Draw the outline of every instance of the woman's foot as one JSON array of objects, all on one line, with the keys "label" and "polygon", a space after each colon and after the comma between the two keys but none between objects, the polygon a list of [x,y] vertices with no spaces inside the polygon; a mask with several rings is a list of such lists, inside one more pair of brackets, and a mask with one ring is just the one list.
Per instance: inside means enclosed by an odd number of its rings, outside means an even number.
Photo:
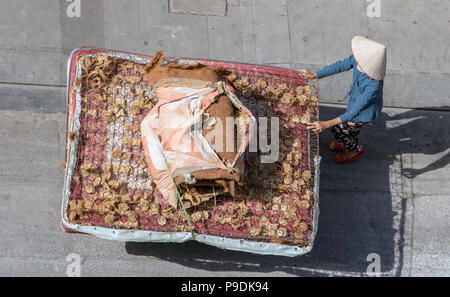
[{"label": "woman's foot", "polygon": [[334,159],[337,163],[341,163],[341,164],[350,162],[356,160],[360,158],[364,155],[364,151],[362,150],[359,152],[352,152],[347,149],[335,156]]},{"label": "woman's foot", "polygon": [[335,140],[336,141],[333,141],[328,144],[328,148],[332,151],[337,152],[341,152],[345,150],[345,149],[339,142]]}]

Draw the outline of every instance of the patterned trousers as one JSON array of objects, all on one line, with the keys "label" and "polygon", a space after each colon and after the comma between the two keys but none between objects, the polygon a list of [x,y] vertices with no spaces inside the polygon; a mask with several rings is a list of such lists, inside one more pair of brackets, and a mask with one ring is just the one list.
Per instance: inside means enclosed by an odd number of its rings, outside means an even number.
[{"label": "patterned trousers", "polygon": [[364,124],[363,122],[345,122],[334,126],[330,129],[334,135],[334,138],[347,149],[353,152],[358,152],[362,150],[362,146],[359,143],[359,136],[361,128]]}]

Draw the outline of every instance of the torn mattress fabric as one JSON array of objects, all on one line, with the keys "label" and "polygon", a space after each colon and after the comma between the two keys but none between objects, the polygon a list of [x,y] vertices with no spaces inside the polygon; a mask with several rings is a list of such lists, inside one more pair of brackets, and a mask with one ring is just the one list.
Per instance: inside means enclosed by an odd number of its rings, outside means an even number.
[{"label": "torn mattress fabric", "polygon": [[[233,168],[248,146],[250,135],[250,128],[255,121],[253,115],[240,101],[234,93],[232,87],[222,82],[215,83],[204,81],[179,78],[161,79],[155,87],[158,103],[141,123],[142,140],[149,172],[162,195],[172,207],[177,208],[177,199],[174,178],[178,176],[185,176],[188,180],[191,173],[202,170],[217,168],[227,170]],[[202,135],[203,119],[206,115],[205,110],[213,103],[216,98],[224,93],[238,110],[248,115],[248,117],[238,117],[238,139],[239,147],[236,157],[233,162],[224,162],[217,154],[210,142]]]}]

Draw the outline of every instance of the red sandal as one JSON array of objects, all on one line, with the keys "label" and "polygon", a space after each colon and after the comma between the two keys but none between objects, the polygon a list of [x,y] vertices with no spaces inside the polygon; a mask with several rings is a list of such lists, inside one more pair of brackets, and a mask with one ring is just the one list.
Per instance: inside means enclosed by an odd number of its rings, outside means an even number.
[{"label": "red sandal", "polygon": [[360,158],[364,155],[364,151],[363,150],[356,155],[350,158],[346,153],[345,151],[341,152],[334,157],[334,159],[336,162],[341,164],[350,162],[356,160]]},{"label": "red sandal", "polygon": [[336,141],[332,141],[328,144],[328,148],[332,151],[337,152],[341,152],[345,150],[345,149],[339,142],[335,140]]}]

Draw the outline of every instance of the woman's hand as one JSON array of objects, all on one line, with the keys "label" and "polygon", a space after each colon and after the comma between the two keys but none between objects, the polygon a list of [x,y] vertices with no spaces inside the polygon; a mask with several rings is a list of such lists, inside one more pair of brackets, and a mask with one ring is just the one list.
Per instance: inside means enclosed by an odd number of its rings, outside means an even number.
[{"label": "woman's hand", "polygon": [[317,73],[312,73],[305,69],[300,69],[299,72],[304,74],[305,77],[309,80],[316,79],[317,77]]},{"label": "woman's hand", "polygon": [[307,124],[307,129],[313,130],[313,132],[318,133],[320,133],[330,127],[327,121],[316,121]]},{"label": "woman's hand", "polygon": [[341,121],[340,117],[338,117],[331,120],[325,121],[318,121],[312,122],[307,124],[307,129],[310,129],[314,131],[312,132],[319,133],[333,126],[337,125],[341,123]]}]

